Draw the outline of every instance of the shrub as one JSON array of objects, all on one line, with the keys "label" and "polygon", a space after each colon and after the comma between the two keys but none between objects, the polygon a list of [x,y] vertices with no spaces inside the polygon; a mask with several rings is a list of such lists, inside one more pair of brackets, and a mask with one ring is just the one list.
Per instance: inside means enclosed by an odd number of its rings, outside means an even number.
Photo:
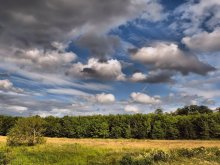
[{"label": "shrub", "polygon": [[190,158],[194,156],[195,155],[193,151],[191,149],[181,148],[183,149],[178,149],[177,152],[178,155],[184,157]]},{"label": "shrub", "polygon": [[206,148],[204,147],[200,147],[196,148],[193,148],[192,151],[194,155],[204,154],[206,152]]},{"label": "shrub", "polygon": [[120,161],[120,165],[133,165],[133,161],[131,156],[129,155],[125,155],[125,157],[124,155]]},{"label": "shrub", "polygon": [[219,157],[220,157],[220,149],[218,149],[217,151],[216,149],[215,155]]},{"label": "shrub", "polygon": [[33,117],[31,117],[19,119],[16,123],[14,127],[10,130],[7,136],[7,144],[11,146],[26,145],[30,145],[41,144],[46,142],[43,136],[44,126],[44,120],[37,116]]},{"label": "shrub", "polygon": [[157,151],[153,151],[151,154],[154,161],[164,161],[164,162],[168,160],[169,158],[169,154],[168,154],[165,152],[161,150],[155,150]]}]

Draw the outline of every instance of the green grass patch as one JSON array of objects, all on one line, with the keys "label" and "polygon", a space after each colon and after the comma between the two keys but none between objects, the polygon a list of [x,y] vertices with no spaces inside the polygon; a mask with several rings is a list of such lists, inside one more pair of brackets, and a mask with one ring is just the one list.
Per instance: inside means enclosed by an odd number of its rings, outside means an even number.
[{"label": "green grass patch", "polygon": [[167,150],[149,149],[141,150],[135,149],[118,150],[108,149],[97,147],[89,147],[77,144],[46,144],[34,146],[27,146],[9,147],[2,143],[0,146],[0,165],[65,165],[151,165],[156,164],[165,165],[172,164],[176,165],[183,164],[194,164],[211,165],[220,164],[220,149],[216,147],[212,148],[206,148],[202,147],[191,149],[182,148]]}]

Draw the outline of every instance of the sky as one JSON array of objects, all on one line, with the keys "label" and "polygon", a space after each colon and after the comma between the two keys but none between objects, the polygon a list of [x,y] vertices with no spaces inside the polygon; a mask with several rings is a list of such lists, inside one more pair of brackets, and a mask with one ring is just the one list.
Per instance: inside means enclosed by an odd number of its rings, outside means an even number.
[{"label": "sky", "polygon": [[38,115],[43,116],[55,116],[76,115],[149,113],[160,107],[166,112],[174,111],[178,108],[188,105],[204,105],[214,109],[220,105],[220,0],[214,0],[106,0],[6,0],[0,0],[0,114],[22,116]]}]

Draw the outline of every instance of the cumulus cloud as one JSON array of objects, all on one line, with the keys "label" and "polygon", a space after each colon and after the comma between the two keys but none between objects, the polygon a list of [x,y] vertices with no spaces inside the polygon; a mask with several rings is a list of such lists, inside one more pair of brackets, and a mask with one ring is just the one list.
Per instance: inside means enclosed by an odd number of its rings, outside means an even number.
[{"label": "cumulus cloud", "polygon": [[77,56],[72,52],[64,52],[56,50],[45,51],[40,49],[32,49],[30,50],[19,50],[15,52],[15,56],[8,56],[4,58],[3,58],[5,62],[9,62],[18,64],[20,66],[25,67],[29,67],[37,69],[44,69],[44,71],[58,69],[56,68],[60,69],[63,66],[70,64],[72,61],[76,60]]},{"label": "cumulus cloud", "polygon": [[102,94],[97,94],[95,97],[96,101],[99,103],[106,104],[107,103],[111,103],[115,102],[115,96],[113,94],[109,94],[101,93]]},{"label": "cumulus cloud", "polygon": [[139,108],[137,106],[131,105],[126,105],[124,109],[126,111],[124,112],[134,113],[138,113],[139,112]]},{"label": "cumulus cloud", "polygon": [[166,70],[154,70],[152,71],[151,71],[146,74],[145,74],[141,72],[137,72],[133,73],[133,74],[130,79],[130,81],[135,82],[152,83],[158,83],[171,82],[175,81],[170,78],[173,76],[173,72]]},{"label": "cumulus cloud", "polygon": [[189,48],[193,50],[200,51],[211,52],[220,51],[220,28],[216,28],[213,32],[203,32],[196,34],[192,36],[185,37],[182,39],[182,43],[183,43]]},{"label": "cumulus cloud", "polygon": [[157,97],[152,97],[144,93],[134,92],[132,93],[130,94],[132,95],[130,95],[133,101],[138,103],[147,104],[157,104],[161,102],[159,98]]},{"label": "cumulus cloud", "polygon": [[0,80],[0,89],[7,90],[11,89],[13,86],[13,85],[10,81],[6,79],[7,80]]},{"label": "cumulus cloud", "polygon": [[158,43],[151,47],[144,47],[138,50],[136,53],[132,54],[131,59],[139,61],[145,64],[152,65],[156,68],[159,69],[164,69],[178,71],[182,73],[183,74],[187,74],[191,72],[203,75],[205,75],[207,72],[215,70],[215,68],[198,60],[199,59],[195,56],[191,55],[186,55],[183,51],[179,49],[177,44],[171,43],[169,44],[165,43]]},{"label": "cumulus cloud", "polygon": [[139,72],[135,72],[130,79],[131,81],[136,82],[142,82],[146,80],[147,76],[146,74]]},{"label": "cumulus cloud", "polygon": [[4,80],[0,80],[0,90],[2,90],[8,92],[14,92],[19,93],[23,92],[23,90],[19,88],[15,88],[13,85],[13,84],[10,80],[6,79]]},{"label": "cumulus cloud", "polygon": [[84,78],[97,78],[105,80],[118,80],[120,81],[125,80],[125,76],[122,71],[122,67],[119,61],[115,59],[112,59],[104,61],[99,60],[95,58],[90,58],[92,59],[89,59],[87,64],[83,64],[80,62],[73,64],[72,66],[67,73],[68,74],[79,77]]}]

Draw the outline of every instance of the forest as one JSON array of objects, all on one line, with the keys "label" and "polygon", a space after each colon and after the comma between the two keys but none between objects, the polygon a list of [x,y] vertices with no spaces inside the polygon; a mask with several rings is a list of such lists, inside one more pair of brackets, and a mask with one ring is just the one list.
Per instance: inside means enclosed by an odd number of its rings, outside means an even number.
[{"label": "forest", "polygon": [[[205,106],[190,105],[182,108],[177,109],[175,112],[165,113],[160,109],[156,109],[154,113],[144,114],[128,114],[108,115],[78,116],[70,116],[58,117],[50,116],[42,118],[43,124],[45,128],[44,132],[44,136],[51,137],[83,138],[125,138],[148,139],[220,139],[220,112],[218,108],[214,111]],[[5,136],[14,125],[18,119],[23,117],[16,117],[0,115],[0,135]],[[41,118],[40,116],[37,117]]]}]

